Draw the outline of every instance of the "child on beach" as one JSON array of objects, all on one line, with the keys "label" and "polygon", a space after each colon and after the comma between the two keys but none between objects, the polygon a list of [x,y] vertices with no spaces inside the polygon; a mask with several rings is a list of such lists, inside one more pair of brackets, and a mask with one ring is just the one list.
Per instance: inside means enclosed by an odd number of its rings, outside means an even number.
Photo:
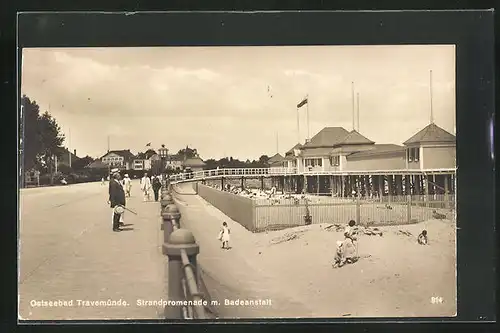
[{"label": "child on beach", "polygon": [[229,249],[229,244],[230,234],[230,230],[228,227],[226,222],[223,222],[223,224],[221,230],[220,230],[218,239],[222,242],[222,249]]},{"label": "child on beach", "polygon": [[353,229],[356,223],[354,220],[350,220],[344,231],[344,237],[347,239],[349,239],[354,242],[355,241],[358,239],[354,236],[354,231]]},{"label": "child on beach", "polygon": [[337,241],[337,248],[333,264],[333,268],[342,267],[345,263],[345,259],[343,256],[343,242],[341,241]]},{"label": "child on beach", "polygon": [[425,230],[423,230],[419,235],[417,240],[420,245],[427,245],[428,241],[427,236],[427,231]]}]

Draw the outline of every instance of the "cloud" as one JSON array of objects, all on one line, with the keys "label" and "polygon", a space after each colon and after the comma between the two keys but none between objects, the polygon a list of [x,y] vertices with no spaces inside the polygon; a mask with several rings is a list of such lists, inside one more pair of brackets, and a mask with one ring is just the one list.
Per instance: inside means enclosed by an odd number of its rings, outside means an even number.
[{"label": "cloud", "polygon": [[[41,103],[42,109],[51,104],[51,113],[67,127],[72,126],[72,141],[79,145],[78,150],[101,151],[107,134],[114,136],[112,148],[142,149],[143,140],[166,144],[172,150],[190,144],[197,147],[202,155],[208,157],[223,154],[259,156],[261,152],[275,151],[274,132],[280,132],[280,146],[289,148],[296,143],[296,104],[308,93],[311,128],[311,135],[324,126],[350,126],[352,119],[351,81],[355,81],[355,89],[360,95],[360,115],[361,129],[373,140],[379,142],[390,139],[396,142],[407,139],[407,131],[426,123],[429,105],[428,68],[435,68],[434,99],[436,118],[446,126],[453,127],[455,86],[453,52],[442,52],[429,46],[426,52],[398,47],[397,58],[390,49],[370,48],[302,47],[204,48],[172,48],[28,49],[23,55],[22,92]],[[305,130],[305,109],[301,109],[301,133]]]}]

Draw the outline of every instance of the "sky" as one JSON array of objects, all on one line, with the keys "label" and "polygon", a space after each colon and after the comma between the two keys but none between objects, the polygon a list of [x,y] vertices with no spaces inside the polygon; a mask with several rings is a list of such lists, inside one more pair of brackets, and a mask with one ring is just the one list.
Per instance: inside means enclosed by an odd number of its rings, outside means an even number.
[{"label": "sky", "polygon": [[[111,150],[129,149],[134,153],[146,150],[147,142],[155,149],[163,144],[173,153],[189,145],[197,149],[202,159],[229,157],[253,160],[264,154],[271,156],[280,151],[282,155],[300,140],[301,144],[326,126],[341,126],[348,130],[353,130],[353,105],[352,82],[354,82],[354,109],[359,94],[359,132],[376,143],[400,144],[430,123],[432,90],[432,117],[437,125],[452,133],[455,125],[455,45],[404,45],[399,46],[379,46],[179,47],[131,48],[48,48],[23,50],[21,92],[55,117],[66,137],[65,146],[76,150],[78,156],[100,157],[106,153],[109,144]],[[309,103],[297,111],[296,106],[307,95]],[[297,131],[297,113],[300,117]]]}]

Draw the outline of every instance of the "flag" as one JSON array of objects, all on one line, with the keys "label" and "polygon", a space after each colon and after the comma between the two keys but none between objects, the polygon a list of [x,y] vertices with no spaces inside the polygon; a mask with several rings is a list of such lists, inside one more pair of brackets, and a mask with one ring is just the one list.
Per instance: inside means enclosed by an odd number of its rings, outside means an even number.
[{"label": "flag", "polygon": [[304,105],[308,103],[308,97],[305,97],[298,105],[297,103],[297,108],[300,108]]},{"label": "flag", "polygon": [[147,147],[151,146],[151,142],[150,142],[146,144],[146,148]]}]

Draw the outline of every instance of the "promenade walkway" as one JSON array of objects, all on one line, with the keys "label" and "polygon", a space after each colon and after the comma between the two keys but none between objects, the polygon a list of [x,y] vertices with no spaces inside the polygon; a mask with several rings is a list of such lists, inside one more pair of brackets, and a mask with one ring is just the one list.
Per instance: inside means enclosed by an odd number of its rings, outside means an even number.
[{"label": "promenade walkway", "polygon": [[[293,290],[287,290],[288,284],[274,276],[272,271],[266,270],[259,262],[259,251],[256,247],[254,235],[245,230],[242,226],[228,218],[218,210],[196,195],[189,183],[176,187],[180,191],[175,195],[177,206],[182,214],[181,221],[181,227],[186,228],[193,232],[197,242],[200,246],[200,253],[197,260],[202,270],[202,277],[210,293],[212,301],[217,301],[221,304],[215,308],[220,318],[284,318],[311,317],[313,314],[306,301],[299,296],[295,297]],[[231,230],[231,243],[234,247],[228,251],[220,248],[220,242],[216,239],[223,221],[227,221]],[[254,300],[271,301],[270,305],[254,305],[246,306],[226,304],[226,300],[232,301],[241,300]]]},{"label": "promenade walkway", "polygon": [[[166,299],[165,259],[161,253],[160,208],[157,202],[143,202],[137,181],[133,181],[132,196],[127,202],[127,207],[138,213],[137,215],[127,212],[125,217],[126,231],[115,233],[111,231],[111,211],[107,203],[108,184],[91,183],[57,187],[21,190],[20,198],[19,299],[19,318],[28,320],[141,319],[160,319],[164,310],[155,306],[137,306],[137,300],[155,300]],[[69,302],[64,306],[44,306],[49,302]],[[120,301],[129,305],[108,306]]]}]

